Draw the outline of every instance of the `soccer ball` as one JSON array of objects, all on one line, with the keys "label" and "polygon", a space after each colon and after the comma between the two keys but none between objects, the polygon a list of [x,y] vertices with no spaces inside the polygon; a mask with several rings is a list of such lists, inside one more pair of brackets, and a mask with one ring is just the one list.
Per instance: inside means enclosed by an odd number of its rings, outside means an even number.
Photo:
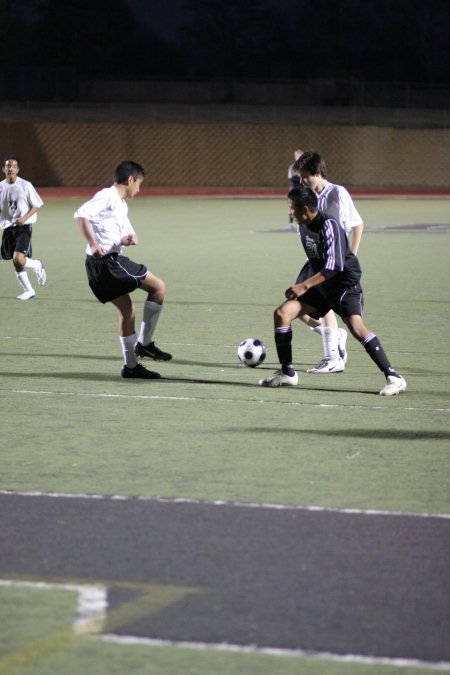
[{"label": "soccer ball", "polygon": [[266,348],[264,344],[260,339],[248,338],[240,342],[237,351],[238,359],[244,364],[249,367],[255,367],[261,364],[266,359]]}]

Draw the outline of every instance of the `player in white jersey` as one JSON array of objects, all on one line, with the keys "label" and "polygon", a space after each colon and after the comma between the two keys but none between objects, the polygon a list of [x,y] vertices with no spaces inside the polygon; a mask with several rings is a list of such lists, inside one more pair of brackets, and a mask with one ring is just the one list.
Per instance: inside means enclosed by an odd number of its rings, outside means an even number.
[{"label": "player in white jersey", "polygon": [[22,293],[17,297],[21,300],[29,300],[35,298],[36,293],[28,278],[27,269],[32,269],[36,274],[39,285],[44,285],[46,281],[46,272],[42,261],[31,257],[32,253],[31,243],[32,231],[32,226],[37,220],[37,212],[44,203],[31,183],[18,176],[19,170],[19,160],[13,155],[3,161],[2,168],[6,178],[0,182],[0,227],[3,231],[0,257],[5,260],[12,260],[18,281],[22,289]]},{"label": "player in white jersey", "polygon": [[[293,171],[299,176],[303,184],[313,190],[318,198],[318,206],[319,210],[335,220],[345,231],[349,238],[350,249],[355,256],[359,248],[363,227],[363,222],[346,188],[328,181],[325,162],[319,153],[307,151],[295,163]],[[346,344],[347,340],[347,331],[339,328],[335,313],[331,311],[325,315],[320,323],[308,316],[301,318],[316,332],[322,336],[324,354],[323,358],[316,366],[309,368],[306,372],[326,374],[341,372],[345,369],[347,358]],[[303,280],[301,271],[298,280]]]},{"label": "player in white jersey", "polygon": [[[112,302],[120,313],[120,339],[124,361],[121,375],[125,378],[153,379],[160,378],[159,373],[148,370],[138,363],[138,356],[167,361],[171,359],[171,355],[159,349],[152,340],[162,307],[165,294],[165,283],[142,264],[136,263],[121,254],[122,246],[129,246],[138,244],[138,239],[128,217],[128,207],[126,201],[138,195],[144,176],[144,169],[139,163],[124,160],[115,170],[114,183],[111,187],[102,189],[76,211],[74,217],[79,220],[82,233],[87,242],[86,253],[86,269],[90,288],[101,303]],[[129,293],[138,288],[144,290],[147,294],[139,336],[135,333],[135,310]]]}]

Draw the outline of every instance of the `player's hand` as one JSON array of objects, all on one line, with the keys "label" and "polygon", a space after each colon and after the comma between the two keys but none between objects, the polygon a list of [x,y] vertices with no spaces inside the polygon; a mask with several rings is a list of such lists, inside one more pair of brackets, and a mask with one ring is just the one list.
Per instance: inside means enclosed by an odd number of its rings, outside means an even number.
[{"label": "player's hand", "polygon": [[126,246],[132,245],[136,245],[136,241],[134,235],[132,234],[127,234],[129,235],[124,235],[121,239],[121,245]]},{"label": "player's hand", "polygon": [[92,243],[94,244],[90,244],[91,252],[94,258],[100,258],[104,256],[105,255],[105,251],[103,247],[99,244],[96,242]]},{"label": "player's hand", "polygon": [[285,297],[289,300],[298,300],[306,291],[307,290],[304,284],[295,284],[287,289],[285,292]]}]

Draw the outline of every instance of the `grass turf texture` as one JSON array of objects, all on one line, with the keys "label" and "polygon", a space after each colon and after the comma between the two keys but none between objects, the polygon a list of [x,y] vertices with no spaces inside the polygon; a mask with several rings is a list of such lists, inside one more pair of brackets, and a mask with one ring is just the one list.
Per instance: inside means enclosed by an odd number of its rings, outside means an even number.
[{"label": "grass turf texture", "polygon": [[[294,357],[301,379],[297,389],[265,390],[257,386],[258,379],[277,366],[273,342],[272,313],[305,258],[295,233],[266,232],[284,220],[285,206],[282,200],[256,201],[154,198],[134,200],[129,209],[142,243],[127,250],[132,258],[144,262],[167,281],[167,299],[155,336],[158,343],[175,354],[172,363],[146,362],[168,379],[158,382],[129,382],[120,380],[121,357],[115,307],[98,303],[87,286],[84,269],[84,244],[71,215],[78,202],[49,202],[42,211],[34,236],[35,255],[45,260],[49,280],[34,301],[19,302],[15,297],[19,289],[10,262],[2,264],[2,413],[8,420],[24,409],[29,422],[20,429],[20,440],[11,454],[11,436],[4,431],[2,443],[3,489],[179,497],[427,512],[440,512],[448,509],[447,470],[449,423],[448,303],[441,293],[448,286],[447,233],[365,233],[361,249],[367,325],[377,332],[395,367],[408,379],[408,394],[387,399],[377,396],[384,379],[358,343],[349,337],[349,363],[344,375],[314,376],[302,372],[322,357],[321,340],[298,321],[294,328]],[[373,202],[359,204],[370,231],[370,210],[375,209],[377,225],[393,222],[380,217],[395,208],[395,223],[411,223],[413,216],[438,222],[446,217],[440,202]],[[246,336],[260,337],[268,347],[267,361],[257,369],[247,369],[236,359],[236,345]],[[133,293],[139,326],[144,293]]]},{"label": "grass turf texture", "polygon": [[[408,393],[390,400],[377,396],[384,378],[353,338],[348,338],[349,363],[344,375],[312,376],[303,372],[322,357],[321,341],[300,322],[294,328],[294,358],[301,379],[298,388],[275,391],[258,388],[257,381],[277,366],[273,341],[272,312],[305,260],[296,234],[281,231],[288,219],[284,200],[139,198],[130,204],[130,215],[142,243],[126,250],[131,258],[145,263],[167,282],[167,300],[155,336],[157,343],[175,355],[171,363],[146,362],[168,379],[157,382],[130,382],[120,380],[121,355],[117,334],[117,310],[97,302],[87,286],[84,268],[84,243],[71,216],[80,200],[47,202],[34,229],[34,256],[44,258],[49,280],[32,302],[21,302],[11,262],[1,262],[1,386],[3,426],[0,449],[3,490],[139,495],[439,513],[448,511],[449,372],[448,233],[424,231],[389,232],[389,226],[448,223],[448,200],[368,200],[357,204],[366,224],[359,257],[362,263],[367,325],[378,334],[391,360],[408,381]],[[111,672],[111,660],[120,672],[161,673],[182,672],[209,673],[273,673],[278,667],[276,658],[258,655],[204,654],[154,648],[132,648],[78,639],[70,647],[21,668],[20,673],[74,672]],[[282,660],[282,673],[359,673],[390,672],[388,667],[320,663],[298,658]],[[249,370],[238,362],[235,351],[240,339],[257,336],[268,345],[268,358],[261,368]],[[27,645],[36,620],[26,597],[17,604],[25,610],[10,626]],[[134,292],[138,328],[145,293]]]}]

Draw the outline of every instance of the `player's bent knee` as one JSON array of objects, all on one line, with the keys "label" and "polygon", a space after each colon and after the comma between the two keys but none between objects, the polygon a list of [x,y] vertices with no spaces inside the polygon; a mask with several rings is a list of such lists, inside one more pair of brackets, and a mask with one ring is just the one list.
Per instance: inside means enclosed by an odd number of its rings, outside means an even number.
[{"label": "player's bent knee", "polygon": [[14,253],[12,261],[15,269],[17,272],[21,272],[24,268],[26,260],[25,261],[25,256],[21,254]]},{"label": "player's bent knee", "polygon": [[298,314],[294,314],[287,305],[287,303],[283,304],[274,311],[274,320],[277,325],[289,324],[292,320]]},{"label": "player's bent knee", "polygon": [[166,286],[164,281],[158,277],[150,273],[148,273],[144,280],[142,280],[139,284],[142,289],[155,296],[162,299],[164,298]]},{"label": "player's bent knee", "polygon": [[355,315],[345,320],[345,322],[351,333],[358,341],[362,341],[366,337],[370,331],[366,327],[363,322],[361,318]]}]

